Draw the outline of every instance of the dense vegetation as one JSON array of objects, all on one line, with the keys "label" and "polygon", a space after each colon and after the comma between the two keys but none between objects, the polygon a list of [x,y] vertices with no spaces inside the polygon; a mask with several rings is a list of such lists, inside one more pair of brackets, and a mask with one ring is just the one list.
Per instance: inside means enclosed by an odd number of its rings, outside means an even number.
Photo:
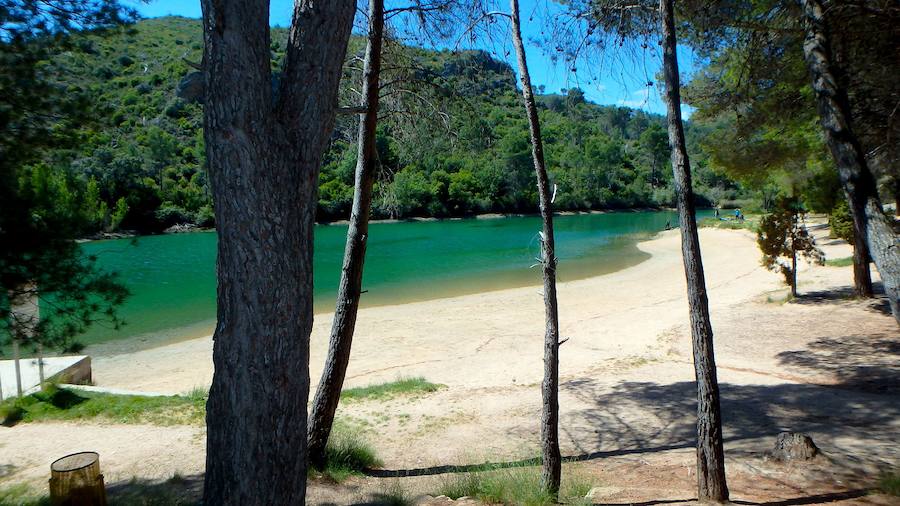
[{"label": "dense vegetation", "polygon": [[[204,170],[201,104],[177,97],[179,82],[193,70],[188,62],[199,62],[202,46],[200,22],[183,18],[155,18],[100,36],[86,36],[77,49],[54,56],[54,63],[64,68],[69,87],[91,95],[103,106],[101,124],[83,128],[77,149],[49,151],[42,162],[24,173],[79,205],[88,225],[85,234],[123,229],[153,232],[178,224],[212,226],[214,221],[207,177]],[[522,213],[537,211],[526,124],[511,67],[482,52],[451,53],[401,47],[393,51],[416,81],[410,86],[424,91],[390,90],[398,99],[386,99],[378,137],[380,172],[373,212],[378,218],[463,216],[483,212]],[[662,117],[622,107],[600,106],[587,102],[579,89],[538,96],[551,179],[558,185],[557,208],[563,210],[673,206],[667,139]],[[356,153],[356,115],[341,115],[320,175],[318,221],[345,219],[349,213]],[[689,129],[698,195],[703,204],[739,197],[738,187],[710,170],[696,140],[704,134],[696,127]],[[350,90],[359,79],[350,61],[341,98],[345,106],[357,103]],[[286,32],[274,30],[272,48],[273,62],[278,61]],[[351,42],[351,54],[361,48],[361,39]]]}]

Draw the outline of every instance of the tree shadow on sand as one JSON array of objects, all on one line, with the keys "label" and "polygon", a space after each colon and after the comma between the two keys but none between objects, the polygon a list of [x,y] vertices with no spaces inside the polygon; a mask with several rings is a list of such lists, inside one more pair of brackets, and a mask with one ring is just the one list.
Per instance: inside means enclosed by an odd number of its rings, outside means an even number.
[{"label": "tree shadow on sand", "polygon": [[[842,304],[854,300],[864,300],[857,298],[855,290],[852,286],[842,286],[826,290],[811,291],[801,292],[798,297],[791,300],[790,304],[809,305]],[[870,312],[891,316],[891,312],[888,300],[884,294],[883,284],[880,282],[873,283],[874,298],[870,299],[865,299],[865,309]]]},{"label": "tree shadow on sand", "polygon": [[113,483],[107,485],[107,495],[110,504],[123,505],[159,506],[168,505],[177,506],[200,505],[202,501],[204,473],[181,477],[180,474],[164,481],[134,478]]},{"label": "tree shadow on sand", "polygon": [[809,343],[806,349],[780,352],[777,356],[780,364],[789,368],[833,377],[838,387],[859,391],[895,395],[900,394],[900,344],[895,335],[879,334],[856,334],[837,337],[821,337]]},{"label": "tree shadow on sand", "polygon": [[[731,503],[740,505],[751,506],[796,506],[829,503],[859,498],[865,496],[871,492],[869,489],[859,489],[843,492],[811,495],[776,501],[764,502],[756,502],[740,500],[732,500]],[[696,498],[688,499],[664,500],[656,500],[641,502],[617,503],[595,503],[594,506],[651,506],[669,504],[677,504],[696,503]]]}]

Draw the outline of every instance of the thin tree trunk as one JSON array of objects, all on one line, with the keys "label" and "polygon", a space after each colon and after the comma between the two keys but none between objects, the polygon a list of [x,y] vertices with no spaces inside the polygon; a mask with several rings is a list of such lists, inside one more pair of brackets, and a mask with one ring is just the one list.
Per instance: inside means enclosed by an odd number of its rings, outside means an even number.
[{"label": "thin tree trunk", "polygon": [[556,284],[556,261],[553,224],[552,196],[545,164],[540,126],[521,34],[518,0],[510,0],[512,38],[516,50],[524,103],[528,119],[534,166],[536,174],[543,228],[541,237],[542,251],[543,292],[545,307],[544,375],[542,383],[542,412],[541,435],[542,459],[542,485],[555,498],[558,494],[561,478],[561,459],[558,432],[559,335]]},{"label": "thin tree trunk", "polygon": [[840,86],[834,72],[829,30],[821,0],[798,0],[804,12],[806,35],[803,48],[807,66],[812,78],[812,86],[816,96],[820,119],[827,142],[837,165],[842,185],[847,193],[854,223],[854,232],[867,243],[869,256],[874,262],[882,279],[891,310],[896,320],[900,323],[900,242],[887,218],[883,213],[874,178],[869,168],[859,141],[851,128],[851,116],[847,90]]},{"label": "thin tree trunk", "polygon": [[792,259],[791,286],[791,294],[794,298],[798,297],[797,284],[798,273],[797,272],[797,254],[796,250],[792,249]]},{"label": "thin tree trunk", "polygon": [[333,127],[339,81],[356,4],[349,0],[296,3],[279,88],[273,91],[270,63],[269,0],[203,0],[205,105],[204,110],[204,136],[218,232],[217,280],[217,325],[214,336],[214,374],[207,404],[207,448],[204,505],[304,504],[306,487],[306,412],[309,389],[309,339],[312,323],[313,272],[312,255],[317,182],[322,155]]},{"label": "thin tree trunk", "polygon": [[351,353],[351,348],[361,293],[361,286],[368,234],[369,219],[376,168],[376,133],[378,112],[381,57],[384,21],[383,0],[369,0],[369,30],[363,70],[363,104],[365,111],[360,118],[358,134],[358,154],[355,177],[355,188],[337,301],[331,332],[328,354],[320,382],[314,400],[309,420],[308,448],[310,463],[317,468],[325,467],[325,450],[334,419]]},{"label": "thin tree trunk", "polygon": [[697,464],[698,496],[701,501],[727,501],[729,496],[726,480],[719,392],[713,348],[713,334],[709,315],[704,274],[695,214],[690,168],[685,142],[680,108],[681,104],[679,71],[676,52],[677,44],[675,30],[673,0],[660,0],[660,12],[662,24],[665,86],[665,100],[667,107],[667,120],[675,189],[681,232],[683,259],[686,278],[692,335],[695,375],[698,389],[697,420]]}]

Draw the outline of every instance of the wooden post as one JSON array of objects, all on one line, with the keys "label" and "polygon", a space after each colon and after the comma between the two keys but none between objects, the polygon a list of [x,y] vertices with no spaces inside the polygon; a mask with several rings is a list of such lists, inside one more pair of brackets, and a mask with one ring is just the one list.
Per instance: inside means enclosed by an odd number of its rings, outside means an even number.
[{"label": "wooden post", "polygon": [[106,506],[107,502],[103,476],[100,472],[99,455],[94,452],[80,452],[63,457],[51,463],[51,476],[49,483],[51,502],[52,506]]},{"label": "wooden post", "polygon": [[44,369],[44,364],[43,359],[44,357],[43,352],[43,348],[42,344],[38,343],[37,347],[38,357],[39,379],[39,383],[42,389],[45,380]]}]

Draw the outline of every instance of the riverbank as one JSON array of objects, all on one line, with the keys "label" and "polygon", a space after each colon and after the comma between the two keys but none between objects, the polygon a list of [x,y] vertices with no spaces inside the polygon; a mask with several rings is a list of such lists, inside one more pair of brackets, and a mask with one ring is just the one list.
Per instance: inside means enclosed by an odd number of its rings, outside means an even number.
[{"label": "riverbank", "polygon": [[[799,300],[783,302],[787,292],[780,275],[762,269],[753,235],[746,231],[702,229],[700,235],[716,344],[730,482],[734,498],[764,502],[820,494],[863,489],[900,458],[896,444],[900,431],[896,383],[900,366],[890,346],[897,329],[882,300],[857,301],[845,296],[852,279],[852,268],[801,265]],[[559,284],[561,336],[570,339],[561,347],[560,434],[563,454],[587,459],[579,467],[604,493],[600,502],[622,503],[693,498],[694,382],[679,235],[675,230],[637,245],[650,259],[615,273]],[[543,309],[537,286],[361,310],[346,386],[350,387],[395,380],[398,376],[420,376],[447,387],[420,397],[342,404],[338,416],[366,435],[389,470],[520,459],[535,456],[539,421]],[[87,448],[101,452],[107,483],[202,475],[206,434],[202,426],[167,427],[81,423],[40,423],[0,429],[4,463],[15,465],[8,481],[46,484],[46,466],[55,456]],[[95,360],[95,382],[100,386],[152,392],[183,392],[210,384],[212,339],[205,337],[163,347]],[[780,430],[809,432],[826,457],[801,468],[783,467],[764,458]],[[313,484],[309,503],[346,504],[384,489],[394,479],[371,477],[353,480],[347,487]],[[311,346],[311,377],[316,383],[324,356],[331,315],[316,316]],[[399,483],[413,494],[435,492],[442,477],[402,478]],[[820,241],[828,258],[848,257],[850,248],[840,241]]]}]

